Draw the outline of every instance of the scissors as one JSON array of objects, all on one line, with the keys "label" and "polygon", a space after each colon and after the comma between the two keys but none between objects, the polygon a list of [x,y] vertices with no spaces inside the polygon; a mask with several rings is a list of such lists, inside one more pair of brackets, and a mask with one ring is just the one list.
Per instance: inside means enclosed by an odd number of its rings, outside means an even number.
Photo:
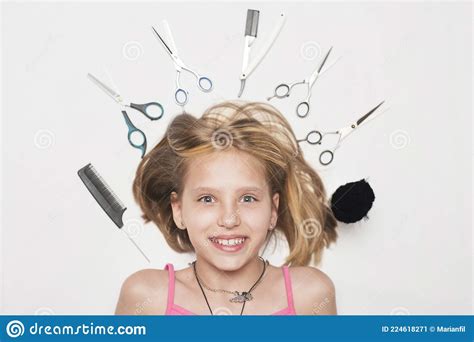
[{"label": "scissors", "polygon": [[361,117],[355,122],[348,126],[342,128],[336,131],[330,132],[322,132],[315,130],[310,131],[304,139],[297,140],[299,144],[299,142],[305,141],[312,145],[320,144],[325,135],[334,134],[340,135],[338,141],[335,147],[331,150],[326,150],[322,151],[319,157],[319,160],[322,165],[329,165],[333,160],[335,151],[339,148],[343,140],[362,124],[363,122],[367,122],[376,117],[371,115],[385,102],[383,101]]},{"label": "scissors", "polygon": [[145,134],[139,129],[133,125],[126,111],[127,107],[132,108],[140,112],[152,121],[160,119],[163,116],[164,112],[163,106],[157,102],[151,102],[143,104],[137,104],[126,101],[121,95],[110,87],[106,85],[90,73],[87,74],[88,78],[119,104],[122,108],[122,113],[128,128],[128,140],[131,146],[142,151],[142,159],[146,152],[147,142]]},{"label": "scissors", "polygon": [[153,26],[151,27],[165,49],[173,61],[177,72],[176,81],[176,88],[174,97],[176,102],[179,106],[184,106],[188,101],[188,91],[181,87],[179,80],[180,80],[180,75],[183,70],[187,71],[194,75],[197,80],[197,84],[199,89],[204,92],[209,92],[212,90],[213,84],[211,80],[207,77],[199,74],[186,66],[183,62],[178,55],[177,49],[175,45],[174,40],[167,22],[163,20],[163,26],[165,27],[168,38],[168,45]]},{"label": "scissors", "polygon": [[[315,82],[322,73],[321,71],[332,49],[332,46],[326,54],[320,65],[313,72],[310,77],[306,77],[303,81],[300,81],[289,84],[283,83],[279,85],[275,88],[274,95],[266,99],[269,101],[275,97],[281,99],[290,96],[292,90],[294,86],[301,84],[307,84],[307,95],[306,99],[298,104],[296,110],[297,115],[301,118],[305,117],[309,114],[310,110],[310,104],[311,90]],[[328,67],[325,71],[330,68]]]}]

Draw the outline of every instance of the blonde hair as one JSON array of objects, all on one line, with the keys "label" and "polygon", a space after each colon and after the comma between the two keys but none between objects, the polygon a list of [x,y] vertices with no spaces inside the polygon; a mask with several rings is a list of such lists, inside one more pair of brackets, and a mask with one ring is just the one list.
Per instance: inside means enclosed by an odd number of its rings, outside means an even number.
[{"label": "blonde hair", "polygon": [[174,191],[179,195],[183,189],[183,179],[186,172],[187,162],[193,157],[227,148],[234,148],[247,153],[260,160],[265,170],[271,194],[279,192],[278,221],[274,230],[282,233],[288,242],[289,254],[285,260],[285,265],[299,266],[313,263],[317,264],[321,261],[323,249],[337,240],[336,227],[337,223],[329,207],[324,186],[321,179],[314,169],[306,162],[289,123],[277,109],[270,105],[262,103],[227,101],[210,107],[199,119],[186,113],[176,116],[169,125],[163,139],[140,161],[133,184],[133,191],[135,199],[143,211],[142,216],[146,223],[152,221],[156,224],[173,250],[181,253],[194,252],[194,248],[190,241],[187,231],[178,228],[173,219],[170,194]]}]

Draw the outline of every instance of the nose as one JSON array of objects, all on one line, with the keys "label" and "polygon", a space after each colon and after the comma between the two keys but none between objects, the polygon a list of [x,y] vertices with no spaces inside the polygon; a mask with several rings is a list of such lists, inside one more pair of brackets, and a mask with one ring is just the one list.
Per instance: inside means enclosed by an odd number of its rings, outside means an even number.
[{"label": "nose", "polygon": [[240,217],[238,209],[233,206],[226,206],[226,207],[222,209],[219,215],[218,221],[218,225],[221,227],[229,228],[229,229],[240,225]]}]

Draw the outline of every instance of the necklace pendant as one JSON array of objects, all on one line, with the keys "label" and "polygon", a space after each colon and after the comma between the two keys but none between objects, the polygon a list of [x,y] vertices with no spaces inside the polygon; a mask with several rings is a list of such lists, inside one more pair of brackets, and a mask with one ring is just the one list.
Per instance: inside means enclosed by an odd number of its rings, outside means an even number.
[{"label": "necklace pendant", "polygon": [[240,293],[237,291],[234,292],[235,296],[236,297],[231,298],[230,301],[236,303],[242,303],[246,301],[249,301],[253,299],[253,295],[252,297],[251,293],[245,292]]}]

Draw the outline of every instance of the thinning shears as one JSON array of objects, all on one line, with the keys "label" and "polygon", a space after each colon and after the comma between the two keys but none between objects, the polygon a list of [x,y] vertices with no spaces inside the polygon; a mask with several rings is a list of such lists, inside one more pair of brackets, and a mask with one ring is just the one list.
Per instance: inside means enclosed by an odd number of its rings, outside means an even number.
[{"label": "thinning shears", "polygon": [[164,112],[163,106],[157,102],[151,102],[143,104],[137,104],[126,101],[119,93],[89,73],[88,78],[121,106],[124,119],[128,129],[128,140],[131,146],[142,151],[142,159],[146,152],[147,142],[145,134],[132,123],[126,111],[127,108],[132,108],[140,112],[151,120],[158,120],[163,116]]},{"label": "thinning shears", "polygon": [[[307,142],[312,145],[321,144],[322,140],[326,135],[335,134],[339,136],[337,143],[332,149],[323,150],[320,154],[319,158],[319,162],[323,165],[329,165],[333,161],[335,152],[340,146],[343,140],[344,140],[360,126],[363,122],[367,122],[371,120],[377,116],[371,115],[385,102],[383,101],[373,108],[367,113],[362,116],[355,122],[351,124],[336,131],[330,132],[323,132],[316,130],[310,131],[304,139],[297,140],[299,144],[299,142]],[[379,115],[382,113],[380,111]]]},{"label": "thinning shears", "polygon": [[298,104],[296,108],[296,113],[300,118],[304,118],[309,114],[310,110],[310,99],[312,94],[311,90],[318,77],[330,68],[337,60],[334,62],[323,71],[321,70],[325,64],[332,49],[332,46],[326,54],[319,66],[315,69],[311,75],[303,80],[288,84],[286,83],[279,84],[275,89],[273,96],[267,98],[268,101],[275,97],[281,99],[290,96],[292,89],[297,85],[302,84],[306,84],[307,88],[307,94],[306,99]]},{"label": "thinning shears", "polygon": [[166,31],[166,35],[168,36],[167,43],[166,42],[153,26],[152,27],[154,33],[166,51],[173,61],[177,72],[176,79],[175,102],[180,106],[184,106],[188,102],[188,98],[189,92],[180,86],[180,76],[182,71],[184,70],[194,75],[197,81],[198,88],[204,92],[209,92],[213,89],[213,84],[211,80],[207,77],[203,76],[191,69],[187,67],[178,55],[177,49],[170,29],[167,21],[163,21],[163,25]]}]

